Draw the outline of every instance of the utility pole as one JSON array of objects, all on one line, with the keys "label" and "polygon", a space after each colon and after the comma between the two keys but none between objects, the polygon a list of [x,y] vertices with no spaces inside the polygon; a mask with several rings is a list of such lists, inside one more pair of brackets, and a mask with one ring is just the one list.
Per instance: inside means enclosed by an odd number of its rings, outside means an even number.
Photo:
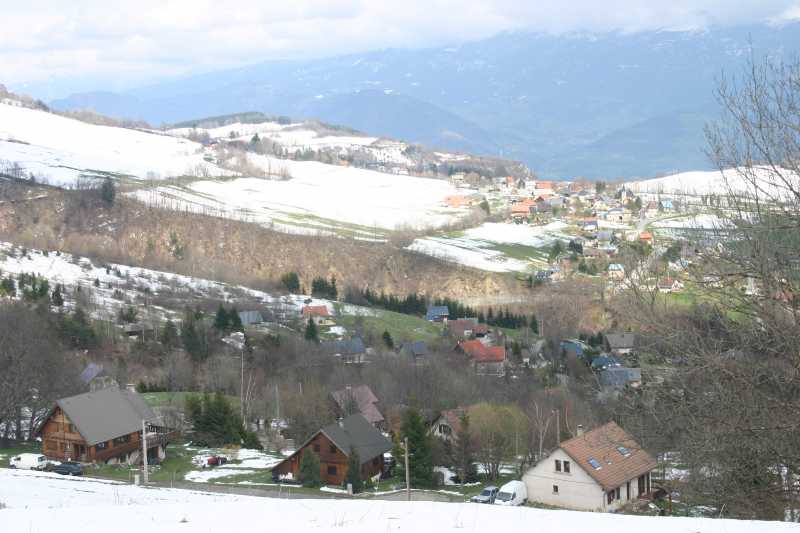
[{"label": "utility pole", "polygon": [[410,482],[409,459],[408,438],[404,437],[405,465],[406,489],[407,501],[411,501]]},{"label": "utility pole", "polygon": [[247,427],[244,417],[244,358],[243,354],[244,350],[244,346],[243,344],[240,350],[241,368],[240,395],[240,410],[242,422],[245,427]]},{"label": "utility pole", "polygon": [[556,418],[556,428],[557,444],[560,445],[560,410],[556,409],[558,410],[555,410]]},{"label": "utility pole", "polygon": [[144,484],[148,484],[149,480],[148,468],[147,451],[146,421],[143,418],[142,423],[142,436],[143,470],[143,474]]}]

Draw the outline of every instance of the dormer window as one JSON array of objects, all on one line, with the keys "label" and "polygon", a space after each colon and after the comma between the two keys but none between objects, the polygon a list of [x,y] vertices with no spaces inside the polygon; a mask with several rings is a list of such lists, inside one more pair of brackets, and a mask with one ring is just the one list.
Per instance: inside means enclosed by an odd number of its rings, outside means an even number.
[{"label": "dormer window", "polygon": [[588,462],[592,467],[593,469],[598,470],[602,468],[601,464],[597,460],[593,458],[588,458]]},{"label": "dormer window", "polygon": [[626,447],[622,446],[617,446],[617,449],[622,456],[627,457],[631,455],[631,452]]}]

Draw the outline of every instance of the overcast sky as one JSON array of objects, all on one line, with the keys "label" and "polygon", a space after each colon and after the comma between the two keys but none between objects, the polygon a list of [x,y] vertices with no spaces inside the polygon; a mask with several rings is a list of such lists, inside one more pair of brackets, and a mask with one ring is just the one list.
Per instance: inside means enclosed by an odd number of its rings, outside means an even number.
[{"label": "overcast sky", "polygon": [[366,0],[238,0],[234,3],[205,0],[140,0],[127,2],[102,0],[32,0],[13,2],[2,0],[0,40],[0,83],[13,84],[55,78],[102,78],[116,86],[274,59],[316,57],[391,47],[417,47],[436,46],[483,38],[502,31],[526,29],[554,33],[577,31],[635,31],[664,28],[697,28],[800,17],[800,0],[448,0],[410,0],[396,1]]}]

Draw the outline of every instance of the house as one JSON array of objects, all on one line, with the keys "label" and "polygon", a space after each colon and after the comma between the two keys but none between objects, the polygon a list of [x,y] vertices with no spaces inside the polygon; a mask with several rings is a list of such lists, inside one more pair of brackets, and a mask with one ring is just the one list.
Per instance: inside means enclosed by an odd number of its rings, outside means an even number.
[{"label": "house", "polygon": [[472,340],[462,341],[458,343],[458,349],[470,357],[472,361],[475,373],[479,375],[487,375],[500,376],[505,375],[506,359],[505,347],[501,346],[486,346],[480,340]]},{"label": "house", "polygon": [[598,230],[598,224],[597,220],[585,220],[582,224],[582,228],[584,232],[591,233],[596,233]]},{"label": "house", "polygon": [[657,284],[657,288],[659,292],[664,293],[680,292],[684,286],[682,282],[676,278],[666,277],[659,280]]},{"label": "house", "polygon": [[324,325],[330,322],[330,314],[326,305],[309,306],[311,305],[302,307],[301,314],[304,320],[310,319],[317,325]]},{"label": "house", "polygon": [[416,341],[408,343],[403,343],[400,348],[401,355],[408,357],[411,362],[417,365],[420,365],[428,363],[429,355],[427,344],[423,341]]},{"label": "house", "polygon": [[613,263],[608,265],[607,271],[609,279],[614,280],[621,280],[625,278],[625,270],[623,265],[618,263]]},{"label": "house", "polygon": [[238,312],[239,318],[243,326],[247,327],[263,323],[264,321],[263,317],[259,311],[251,310],[253,311],[242,311]]},{"label": "house", "polygon": [[613,232],[609,230],[600,230],[597,234],[597,241],[598,245],[607,245],[611,243],[614,238]]},{"label": "house", "polygon": [[643,242],[652,246],[653,244],[654,238],[652,233],[648,231],[644,231],[639,233],[639,239],[642,243]]},{"label": "house", "polygon": [[628,355],[634,350],[636,337],[634,333],[609,333],[604,335],[604,343],[607,350],[614,355]]},{"label": "house", "polygon": [[456,409],[442,411],[438,417],[434,419],[430,426],[428,433],[432,436],[440,439],[446,442],[453,443],[456,437],[461,430],[461,419],[467,411],[461,407]]},{"label": "house", "polygon": [[321,346],[323,350],[330,355],[340,358],[344,363],[365,363],[366,347],[361,337],[351,337],[353,338],[328,341],[322,342]]},{"label": "house", "polygon": [[457,319],[455,320],[449,320],[447,324],[448,331],[452,337],[457,338],[466,339],[474,336],[478,338],[485,337],[488,333],[489,327],[485,324],[479,323],[477,319]]},{"label": "house", "polygon": [[658,204],[653,201],[649,201],[645,209],[645,218],[653,218],[659,215],[659,211]]},{"label": "house", "polygon": [[661,200],[659,203],[661,209],[665,211],[672,211],[674,208],[673,203],[672,201],[667,199],[668,200]]},{"label": "house", "polygon": [[617,367],[621,367],[622,365],[621,361],[617,357],[604,354],[598,356],[593,358],[591,362],[591,368],[594,370],[604,370],[608,368]]},{"label": "house", "polygon": [[520,221],[529,219],[532,213],[532,209],[536,207],[536,203],[533,199],[527,198],[511,205],[511,218]]},{"label": "house", "polygon": [[384,454],[392,449],[392,442],[385,437],[361,414],[354,414],[326,426],[316,432],[291,455],[272,469],[273,480],[288,479],[297,480],[304,453],[314,452],[320,457],[320,477],[323,483],[333,486],[342,486],[347,475],[349,457],[355,450],[361,462],[361,479],[366,480],[378,480],[384,470]]},{"label": "house", "polygon": [[617,390],[621,390],[627,387],[637,388],[641,386],[642,377],[640,368],[618,367],[610,367],[600,372],[599,377],[600,386],[605,390],[610,391]]},{"label": "house", "polygon": [[449,316],[449,310],[447,306],[429,306],[426,313],[426,320],[433,322],[446,322]]},{"label": "house", "polygon": [[141,460],[143,423],[146,427],[148,462],[156,463],[165,457],[165,449],[171,434],[152,410],[135,391],[113,387],[110,387],[58,400],[37,430],[35,435],[41,438],[43,454],[52,459],[85,462],[138,464]]},{"label": "house", "polygon": [[628,502],[647,497],[652,492],[651,473],[657,466],[656,461],[626,432],[613,421],[583,434],[579,427],[578,436],[561,443],[558,448],[524,474],[523,479],[530,500],[540,503],[570,509],[592,511],[612,511],[618,509]]},{"label": "house", "polygon": [[382,426],[385,420],[377,406],[379,400],[368,385],[361,385],[354,387],[348,386],[345,388],[331,393],[331,398],[334,403],[334,409],[340,418],[356,411],[363,415],[372,425],[378,427]]},{"label": "house", "polygon": [[103,366],[93,363],[89,363],[84,369],[79,376],[82,383],[91,391],[95,391],[113,386],[118,387],[117,381],[104,370]]}]

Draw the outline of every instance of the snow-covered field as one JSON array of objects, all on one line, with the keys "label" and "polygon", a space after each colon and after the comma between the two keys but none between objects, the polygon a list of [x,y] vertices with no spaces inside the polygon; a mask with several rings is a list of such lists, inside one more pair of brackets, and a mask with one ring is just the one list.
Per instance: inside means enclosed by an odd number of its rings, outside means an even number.
[{"label": "snow-covered field", "polygon": [[456,237],[446,236],[433,236],[418,238],[409,246],[410,250],[466,266],[494,272],[523,272],[530,269],[531,261],[541,258],[533,255],[529,258],[511,257],[503,250],[503,245],[537,248],[543,248],[551,245],[555,239],[570,241],[570,236],[562,232],[568,225],[561,222],[553,222],[546,225],[538,226],[509,223],[485,223],[480,226],[466,230]]},{"label": "snow-covered field", "polygon": [[81,175],[100,176],[110,173],[139,179],[185,175],[228,175],[232,173],[205,161],[200,144],[162,133],[90,124],[43,111],[0,103],[0,159],[18,163],[26,174],[34,173],[53,185],[73,186]]},{"label": "snow-covered field", "polygon": [[[730,191],[743,191],[754,192],[753,184],[749,181],[751,177],[745,177],[735,169],[727,169],[723,172],[717,171],[695,171],[685,172],[659,178],[630,182],[623,185],[636,194],[643,193],[655,196],[659,195],[685,197],[697,197],[710,194],[725,195]],[[758,180],[762,191],[776,198],[788,195],[788,190],[772,177],[770,171],[765,168],[760,168],[752,171]],[[788,171],[783,171],[785,175],[796,184],[800,181],[800,177],[794,176]]]},{"label": "snow-covered field", "polygon": [[[184,480],[194,482],[207,482],[234,475],[245,474],[255,474],[266,469],[271,469],[285,458],[253,449],[239,449],[232,455],[218,450],[205,453],[201,452],[195,455],[192,462],[200,469],[185,473]],[[231,456],[229,458],[240,462],[211,467],[204,467],[207,463],[207,459],[212,455],[221,455]],[[246,482],[242,484],[250,484]]]},{"label": "snow-covered field", "polygon": [[289,531],[300,533],[323,531],[439,533],[443,531],[502,531],[506,533],[537,531],[567,533],[616,533],[620,531],[647,531],[651,533],[770,533],[798,531],[797,524],[691,518],[638,517],[621,515],[504,507],[466,503],[407,502],[368,500],[290,500],[213,494],[191,491],[139,487],[95,480],[68,478],[46,473],[0,470],[0,500],[7,508],[0,510],[0,531],[12,533],[88,533],[114,531],[118,533],[162,532],[203,533],[251,533],[255,531]]},{"label": "snow-covered field", "polygon": [[419,229],[440,227],[463,215],[464,211],[440,206],[445,196],[457,193],[457,189],[444,180],[391,175],[374,171],[310,162],[289,161],[249,154],[248,160],[262,168],[286,168],[293,178],[288,180],[274,180],[255,178],[241,178],[230,181],[197,181],[185,186],[164,186],[132,193],[142,201],[175,209],[212,213],[274,227],[280,230],[303,233],[333,233],[349,229],[356,237],[375,238],[376,230],[390,230],[405,227]]}]

